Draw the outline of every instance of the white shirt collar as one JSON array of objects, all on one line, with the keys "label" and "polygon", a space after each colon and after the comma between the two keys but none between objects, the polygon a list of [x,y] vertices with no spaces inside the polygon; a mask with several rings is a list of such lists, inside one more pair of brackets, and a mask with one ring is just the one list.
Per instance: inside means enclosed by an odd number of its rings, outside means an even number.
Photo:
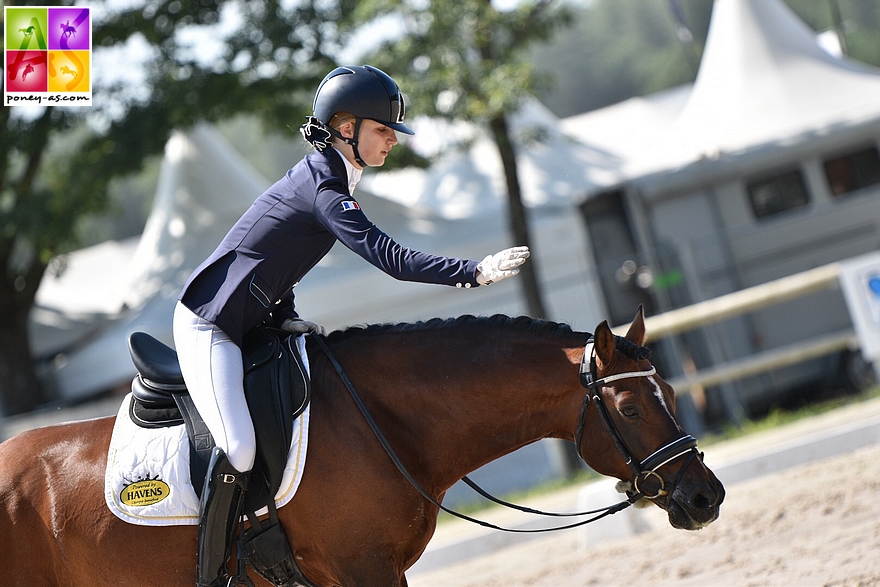
[{"label": "white shirt collar", "polygon": [[356,168],[339,150],[334,147],[337,151],[345,164],[349,182],[348,189],[352,196],[358,183],[364,170]]}]

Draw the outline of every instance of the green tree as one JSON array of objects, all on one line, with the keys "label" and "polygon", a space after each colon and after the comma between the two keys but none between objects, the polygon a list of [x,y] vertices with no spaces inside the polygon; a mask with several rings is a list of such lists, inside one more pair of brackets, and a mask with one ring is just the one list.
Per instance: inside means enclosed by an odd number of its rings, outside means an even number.
[{"label": "green tree", "polygon": [[676,33],[679,26],[669,0],[597,0],[575,10],[572,26],[560,31],[547,42],[536,45],[529,54],[538,71],[552,80],[538,95],[546,105],[560,117],[570,116],[694,80],[706,35],[713,0],[678,0],[679,15],[688,29],[680,36]]},{"label": "green tree", "polygon": [[[239,112],[257,112],[272,127],[300,120],[310,111],[313,90],[332,65],[332,57],[347,32],[333,23],[345,20],[345,15],[353,9],[354,1],[291,3],[267,0],[240,3],[223,0],[161,0],[111,13],[103,3],[92,3],[94,53],[118,48],[134,38],[147,41],[151,50],[144,67],[146,78],[140,93],[123,83],[93,86],[93,109],[46,107],[36,111],[0,107],[0,348],[0,395],[6,415],[28,411],[48,399],[36,378],[28,337],[28,318],[40,282],[52,257],[75,248],[77,221],[88,214],[105,209],[109,181],[139,169],[147,156],[160,153],[173,129],[186,128],[200,120],[217,121]],[[185,33],[219,34],[218,22],[237,11],[241,24],[214,55],[200,54],[187,44]],[[64,148],[52,148],[63,141]]]},{"label": "green tree", "polygon": [[[523,97],[533,93],[541,83],[526,58],[526,49],[535,41],[545,39],[568,19],[568,11],[551,0],[526,0],[509,10],[498,10],[490,0],[432,0],[428,2],[404,0],[371,0],[360,3],[356,14],[356,22],[388,22],[391,17],[403,24],[404,34],[382,43],[367,59],[400,79],[421,114],[478,123],[490,133],[501,156],[508,195],[509,222],[514,244],[532,246],[526,209],[523,204],[517,169],[515,141],[508,123],[508,114],[517,109]],[[537,263],[534,255],[523,267],[520,277],[529,313],[543,318],[546,314],[537,278]]]},{"label": "green tree", "polygon": [[787,4],[812,28],[817,31],[835,30],[841,40],[843,50],[849,57],[880,67],[880,4],[875,0],[786,0]]},{"label": "green tree", "polygon": [[[678,14],[690,32],[690,42],[677,35],[679,26],[671,0],[595,0],[572,7],[573,25],[560,30],[545,42],[537,43],[528,53],[537,72],[552,80],[536,95],[558,116],[567,117],[694,80],[710,23],[713,0],[676,0]],[[842,32],[847,56],[880,67],[880,4],[875,0],[783,0],[787,5],[816,32],[837,28]]]}]

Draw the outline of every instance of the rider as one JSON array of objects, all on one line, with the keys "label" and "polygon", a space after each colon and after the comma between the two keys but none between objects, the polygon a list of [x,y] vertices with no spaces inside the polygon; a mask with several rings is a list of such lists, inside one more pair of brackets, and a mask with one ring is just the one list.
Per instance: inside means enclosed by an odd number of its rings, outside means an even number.
[{"label": "rider", "polygon": [[174,338],[184,379],[197,407],[218,446],[212,457],[201,498],[197,587],[218,585],[218,579],[226,575],[225,568],[240,511],[240,503],[255,457],[255,431],[244,396],[241,342],[245,333],[265,320],[291,333],[323,332],[322,326],[300,319],[294,308],[293,287],[326,255],[337,240],[383,271],[397,279],[469,288],[489,284],[516,274],[529,255],[528,247],[513,247],[478,261],[436,256],[403,247],[370,222],[352,195],[365,166],[380,167],[397,141],[396,131],[414,134],[404,123],[404,98],[393,79],[373,66],[337,67],[324,78],[314,97],[313,114],[299,130],[315,149],[258,198],[225,237],[213,254],[194,271],[182,290],[174,315]]}]

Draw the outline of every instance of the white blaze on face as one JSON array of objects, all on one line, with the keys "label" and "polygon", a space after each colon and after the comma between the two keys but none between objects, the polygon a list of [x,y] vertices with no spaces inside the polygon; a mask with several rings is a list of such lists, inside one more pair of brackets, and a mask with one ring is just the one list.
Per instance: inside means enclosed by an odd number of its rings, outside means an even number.
[{"label": "white blaze on face", "polygon": [[654,389],[654,394],[658,399],[663,407],[669,415],[674,421],[674,417],[666,401],[661,389],[659,385],[656,381],[653,376],[647,377]]}]

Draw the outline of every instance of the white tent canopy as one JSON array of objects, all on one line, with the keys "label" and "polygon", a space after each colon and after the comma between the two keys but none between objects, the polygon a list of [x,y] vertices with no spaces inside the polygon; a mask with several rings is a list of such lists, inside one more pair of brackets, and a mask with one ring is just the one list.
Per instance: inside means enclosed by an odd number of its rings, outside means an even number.
[{"label": "white tent canopy", "polygon": [[[88,280],[92,286],[112,284],[116,302],[108,301],[100,320],[92,321],[93,332],[61,351],[52,364],[59,394],[64,397],[77,397],[118,386],[133,377],[134,371],[128,352],[128,337],[132,331],[145,330],[167,343],[171,343],[171,320],[177,296],[183,283],[190,273],[211,251],[234,222],[268,184],[234,150],[213,126],[201,125],[187,133],[175,132],[167,144],[152,211],[135,251],[104,258],[107,263],[99,267],[83,261],[95,255],[93,250],[73,255],[69,280],[73,283]],[[70,299],[73,289],[42,295],[46,310],[58,305],[52,300]],[[40,338],[52,338],[51,324],[43,324],[37,331]],[[59,308],[62,315],[70,309]]]},{"label": "white tent canopy", "polygon": [[737,173],[748,158],[764,159],[769,152],[780,152],[780,145],[788,147],[880,125],[880,70],[846,57],[836,57],[825,50],[814,32],[781,0],[716,0],[699,72],[693,86],[683,86],[564,120],[565,130],[622,158],[622,182],[636,183],[647,194],[678,188],[698,176],[717,179],[722,173]]},{"label": "white tent canopy", "polygon": [[[504,209],[508,193],[498,149],[491,137],[478,125],[446,122],[421,118],[412,123],[416,134],[411,144],[415,151],[430,155],[447,152],[428,169],[411,169],[379,173],[364,179],[363,186],[371,193],[444,218],[464,218]],[[509,123],[517,154],[518,174],[524,201],[529,207],[554,206],[569,206],[588,190],[608,185],[618,180],[621,160],[613,154],[563,132],[559,119],[535,99],[526,99],[519,110],[510,116]],[[467,141],[467,149],[455,148],[455,142]]]},{"label": "white tent canopy", "polygon": [[670,156],[670,162],[716,157],[721,153],[733,153],[758,145],[835,124],[860,122],[880,115],[880,70],[844,57],[834,57],[821,47],[814,32],[781,0],[716,0],[701,66],[688,101],[670,130],[670,142],[678,147]]}]

